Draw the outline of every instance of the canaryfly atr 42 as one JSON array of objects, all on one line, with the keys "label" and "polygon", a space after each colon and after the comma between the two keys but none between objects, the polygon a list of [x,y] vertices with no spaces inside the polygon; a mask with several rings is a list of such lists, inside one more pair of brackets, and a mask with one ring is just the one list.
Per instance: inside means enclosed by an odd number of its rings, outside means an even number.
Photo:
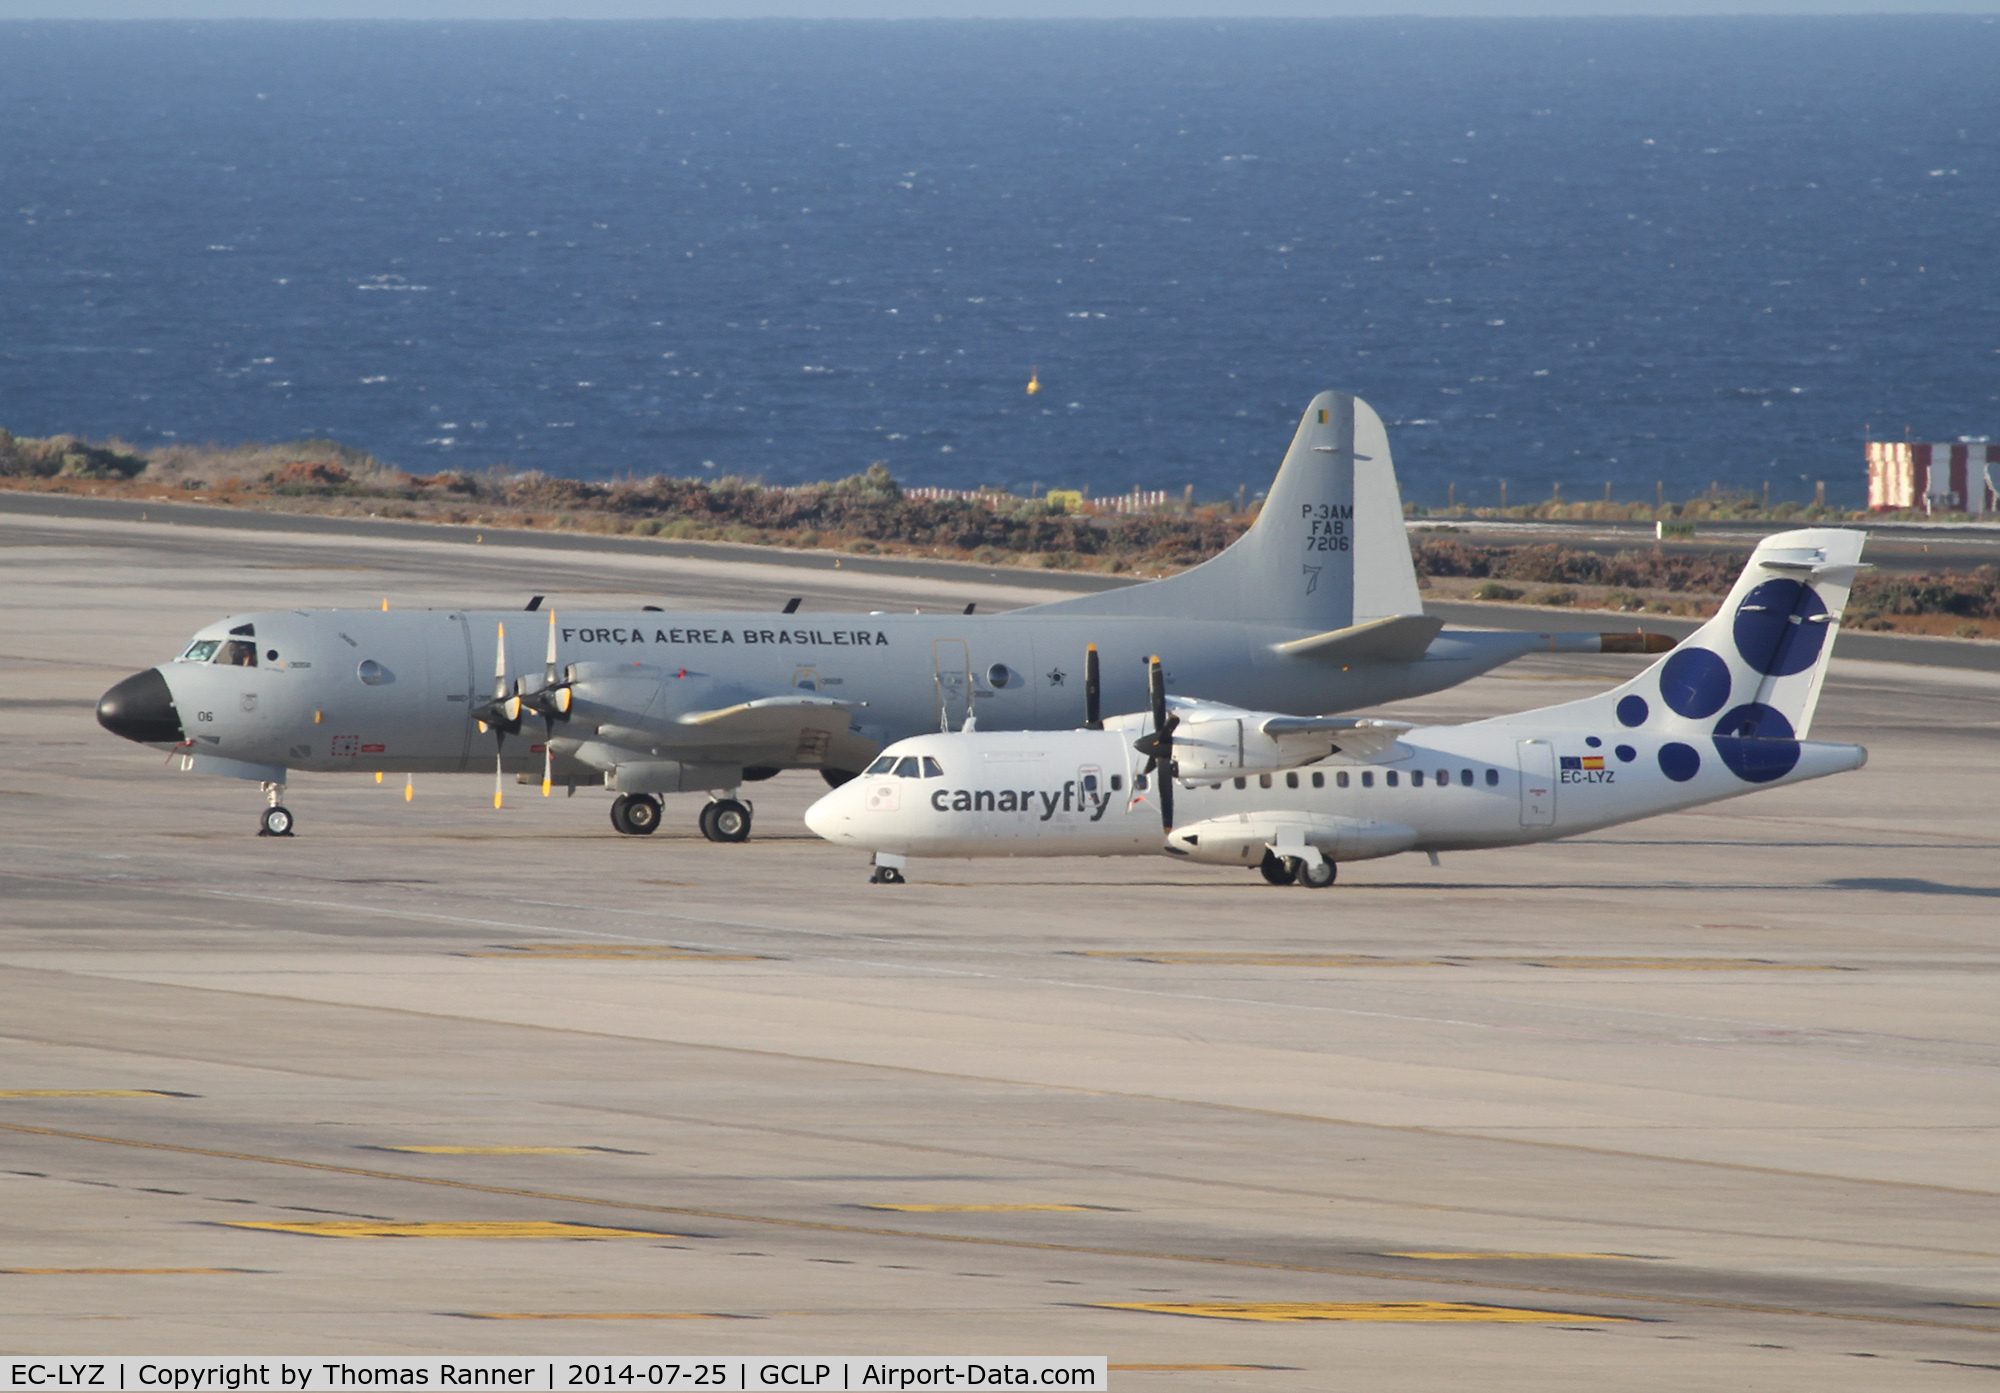
[{"label": "canaryfly atr 42", "polygon": [[1862,767],[1864,748],[1806,739],[1865,537],[1852,529],[1807,529],[1768,537],[1757,549],[1718,614],[1665,658],[1611,691],[1580,700],[1468,724],[1430,727],[1350,717],[1299,717],[1168,695],[1155,659],[1151,709],[1063,733],[966,731],[913,738],[891,746],[858,778],[820,799],[807,813],[808,827],[830,841],[874,852],[875,882],[900,883],[911,858],[1148,855],[1255,869],[1274,884],[1332,885],[1342,861],[1542,842]]},{"label": "canaryfly atr 42", "polygon": [[1422,612],[1385,430],[1376,412],[1351,394],[1323,392],[1308,407],[1255,525],[1223,554],[1169,579],[998,614],[793,614],[658,612],[520,612],[302,610],[229,616],[198,632],[177,659],[128,677],[102,696],[97,719],[114,734],[175,753],[183,769],[262,783],[268,800],[260,832],[291,836],[294,816],[282,803],[288,771],[458,773],[492,768],[497,808],[507,775],[611,791],[611,824],[629,836],[658,828],[664,792],[707,793],[699,826],[714,841],[744,841],[753,814],[739,787],[789,768],[817,768],[835,785],[868,765],[885,743],[927,730],[958,729],[975,710],[989,727],[1044,728],[1074,721],[1077,661],[1089,641],[1102,646],[1105,695],[1116,704],[1144,700],[1147,654],[1172,653],[1171,686],[1290,713],[1341,710],[1442,690],[1530,651],[1636,650],[1657,636],[1450,631]]}]

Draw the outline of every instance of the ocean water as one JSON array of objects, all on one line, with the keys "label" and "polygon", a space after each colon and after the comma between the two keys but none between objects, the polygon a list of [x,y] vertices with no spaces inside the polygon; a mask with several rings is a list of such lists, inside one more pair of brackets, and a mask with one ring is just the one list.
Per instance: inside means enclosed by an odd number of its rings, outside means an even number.
[{"label": "ocean water", "polygon": [[147,443],[337,437],[414,471],[507,465],[578,477],[737,473],[780,483],[839,476],[883,460],[907,483],[1256,492],[1268,479],[1310,394],[1330,386],[1360,392],[1386,417],[1408,497],[1429,503],[1568,497],[1687,497],[1715,481],[1859,503],[1864,437],[2000,435],[2000,24],[1978,18],[1258,22],[0,24],[0,424],[26,435],[71,430]]}]

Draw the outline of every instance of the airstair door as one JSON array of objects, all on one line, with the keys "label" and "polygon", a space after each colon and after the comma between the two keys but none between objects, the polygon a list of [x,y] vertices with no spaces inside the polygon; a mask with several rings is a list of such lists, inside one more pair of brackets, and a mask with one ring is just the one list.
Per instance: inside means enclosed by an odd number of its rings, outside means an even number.
[{"label": "airstair door", "polygon": [[934,641],[935,670],[939,727],[940,731],[959,731],[972,711],[972,688],[969,649],[966,640],[940,639]]},{"label": "airstair door", "polygon": [[1539,740],[1520,740],[1517,744],[1520,779],[1520,820],[1523,827],[1543,827],[1555,824],[1557,778],[1555,753],[1550,742]]}]

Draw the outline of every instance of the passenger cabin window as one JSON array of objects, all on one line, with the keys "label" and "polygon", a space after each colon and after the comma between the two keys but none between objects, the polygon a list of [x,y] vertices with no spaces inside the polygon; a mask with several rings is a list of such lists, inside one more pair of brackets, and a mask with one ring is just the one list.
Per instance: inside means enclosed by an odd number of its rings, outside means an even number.
[{"label": "passenger cabin window", "polygon": [[1114,792],[1121,791],[1123,787],[1123,774],[1113,773],[1110,777],[1110,789]]},{"label": "passenger cabin window", "polygon": [[902,757],[896,765],[895,772],[898,777],[907,778],[917,778],[921,776],[920,763],[918,757]]},{"label": "passenger cabin window", "polygon": [[251,667],[257,667],[257,655],[254,642],[232,639],[221,646],[213,661],[218,664]]},{"label": "passenger cabin window", "polygon": [[868,767],[864,772],[870,775],[888,774],[892,771],[896,762],[896,757],[887,755],[879,758]]},{"label": "passenger cabin window", "polygon": [[202,640],[194,643],[182,656],[182,661],[199,663],[209,661],[221,645],[221,640]]},{"label": "passenger cabin window", "polygon": [[1485,772],[1485,783],[1489,786],[1497,786],[1499,782],[1499,774],[1497,770],[1489,767]]},{"label": "passenger cabin window", "polygon": [[1323,772],[1314,772],[1311,776],[1312,787],[1316,789],[1324,787],[1324,783],[1325,777]]},{"label": "passenger cabin window", "polygon": [[923,775],[926,779],[943,777],[944,772],[938,762],[934,758],[926,756],[923,760]]},{"label": "passenger cabin window", "polygon": [[1463,787],[1472,787],[1474,783],[1474,776],[1471,770],[1469,768],[1460,770],[1460,782]]},{"label": "passenger cabin window", "polygon": [[1235,777],[1233,783],[1235,788],[1240,790],[1247,788],[1247,779],[1244,777]]},{"label": "passenger cabin window", "polygon": [[1148,775],[1142,774],[1134,775],[1133,787],[1135,791],[1142,792],[1147,791],[1149,787]]},{"label": "passenger cabin window", "polygon": [[1272,776],[1267,773],[1259,776],[1259,784],[1261,788],[1269,789],[1273,786]]},{"label": "passenger cabin window", "polygon": [[1436,772],[1436,784],[1440,787],[1448,787],[1450,784],[1450,771],[1441,769]]},{"label": "passenger cabin window", "polygon": [[1297,773],[1289,771],[1286,775],[1286,786],[1291,789],[1297,789],[1300,785]]},{"label": "passenger cabin window", "polygon": [[1372,788],[1374,785],[1374,776],[1373,771],[1363,771],[1361,775],[1361,785],[1365,788]]},{"label": "passenger cabin window", "polygon": [[1396,788],[1399,784],[1399,771],[1391,770],[1385,772],[1385,781],[1387,786]]},{"label": "passenger cabin window", "polygon": [[1411,774],[1411,783],[1413,787],[1422,787],[1424,783],[1424,774],[1422,770],[1413,770]]},{"label": "passenger cabin window", "polygon": [[1080,780],[1081,790],[1086,793],[1096,793],[1099,788],[1099,774],[1093,770],[1082,774]]},{"label": "passenger cabin window", "polygon": [[1348,771],[1336,771],[1336,783],[1338,787],[1344,789],[1350,787],[1350,777]]}]

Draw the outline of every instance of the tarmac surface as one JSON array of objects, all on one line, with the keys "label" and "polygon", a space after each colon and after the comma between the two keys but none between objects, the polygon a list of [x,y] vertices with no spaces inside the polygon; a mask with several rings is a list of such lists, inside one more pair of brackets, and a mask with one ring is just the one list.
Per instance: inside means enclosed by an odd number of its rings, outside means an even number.
[{"label": "tarmac surface", "polygon": [[[521,786],[496,813],[483,776],[374,782],[298,776],[296,839],[254,838],[255,787],[179,774],[94,725],[96,695],[225,611],[298,605],[664,604],[724,608],[1008,607],[1048,594],[960,579],[523,548],[0,517],[0,705],[10,737],[0,810],[0,1348],[31,1353],[1108,1353],[1120,1389],[1990,1389],[2000,1365],[2000,1025],[1991,1006],[2000,965],[2000,677],[1837,658],[1813,733],[1871,747],[1864,771],[1539,848],[1353,864],[1324,892],[1160,860],[915,863],[909,886],[869,887],[862,858],[811,839],[797,820],[820,783],[796,773],[756,786],[757,837],[745,846],[705,843],[683,798],[654,838],[614,836],[602,793],[547,800]],[[1564,700],[1634,671],[1638,659],[1543,657],[1384,714],[1453,720]]]}]

